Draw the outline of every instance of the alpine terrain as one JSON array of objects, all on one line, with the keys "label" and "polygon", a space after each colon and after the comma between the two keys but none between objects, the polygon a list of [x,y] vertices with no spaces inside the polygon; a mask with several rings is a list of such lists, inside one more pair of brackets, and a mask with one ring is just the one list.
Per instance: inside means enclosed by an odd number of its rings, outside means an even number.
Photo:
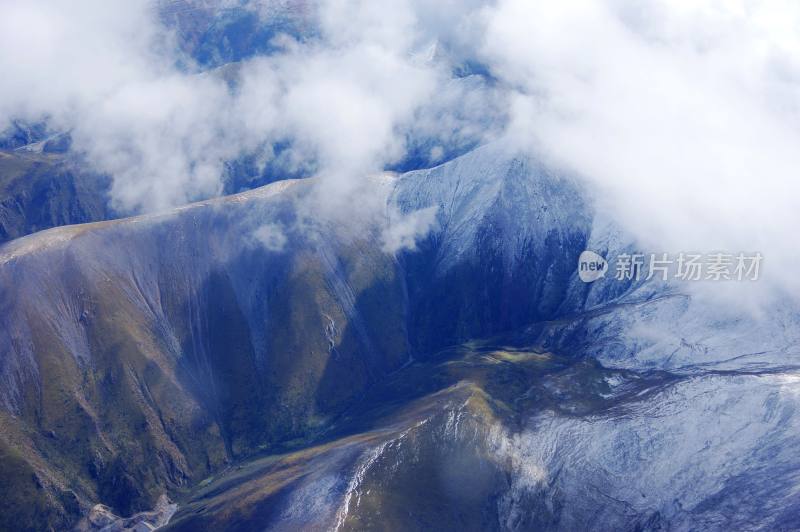
[{"label": "alpine terrain", "polygon": [[[587,248],[609,258],[634,249],[635,241],[601,212],[574,178],[499,144],[488,144],[435,168],[371,177],[366,187],[386,205],[367,230],[355,232],[295,207],[314,191],[314,179],[288,180],[158,214],[53,228],[6,242],[0,252],[0,530],[113,529],[160,526],[167,530],[530,530],[791,529],[800,527],[800,422],[798,310],[787,302],[763,317],[696,298],[677,282],[616,280],[610,274],[590,284],[578,280],[577,257]],[[418,213],[435,213],[429,228],[394,250],[385,239]]]}]

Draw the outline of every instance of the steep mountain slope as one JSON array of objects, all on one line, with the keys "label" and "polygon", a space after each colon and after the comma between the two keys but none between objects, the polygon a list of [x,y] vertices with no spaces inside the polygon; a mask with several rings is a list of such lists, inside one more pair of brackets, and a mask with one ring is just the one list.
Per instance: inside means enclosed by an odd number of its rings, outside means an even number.
[{"label": "steep mountain slope", "polygon": [[514,157],[498,146],[486,146],[444,165],[428,170],[408,173],[401,178],[393,200],[406,212],[435,205],[439,213],[439,228],[420,244],[420,253],[407,254],[403,261],[412,283],[411,335],[418,350],[424,352],[473,337],[483,337],[556,315],[564,302],[568,286],[572,283],[578,254],[584,249],[591,230],[592,211],[573,180],[555,175],[535,160]]},{"label": "steep mountain slope", "polygon": [[795,529],[798,524],[797,490],[800,461],[790,450],[798,445],[796,371],[791,376],[716,374],[685,378],[660,371],[635,372],[605,368],[595,363],[494,343],[473,343],[447,350],[404,369],[370,393],[365,404],[391,405],[371,412],[357,406],[320,444],[290,453],[263,458],[240,466],[203,486],[181,507],[167,529],[281,530],[312,529],[363,530],[555,530],[768,529]]},{"label": "steep mountain slope", "polygon": [[282,33],[300,39],[313,32],[312,21],[313,3],[303,0],[268,2],[211,2],[204,0],[160,0],[156,5],[160,18],[166,25],[175,29],[182,49],[203,67],[212,68],[258,55],[269,54],[279,48],[273,40]]},{"label": "steep mountain slope", "polygon": [[[32,529],[73,526],[97,502],[122,515],[152,508],[163,492],[182,499],[174,527],[212,526],[246,531],[260,525],[407,529],[432,524],[512,529],[567,528],[590,522],[600,506],[607,508],[596,526],[631,526],[707,519],[711,524],[740,492],[713,491],[736,475],[763,483],[765,458],[755,446],[792,444],[795,397],[782,392],[792,380],[797,313],[788,308],[774,327],[763,327],[745,314],[731,314],[725,327],[707,308],[673,286],[600,280],[589,286],[578,281],[574,266],[585,246],[612,255],[632,244],[592,208],[575,181],[496,145],[483,147],[439,167],[368,182],[379,193],[387,193],[387,215],[355,235],[339,224],[299,215],[315,184],[312,180],[284,181],[238,195],[192,204],[169,213],[51,229],[0,246],[0,451],[3,455],[0,528]],[[640,440],[654,447],[668,441],[665,430],[684,430],[649,419],[652,413],[678,420],[699,415],[698,395],[711,396],[709,416],[729,416],[738,386],[751,387],[766,403],[749,405],[743,427],[728,423],[720,434],[752,428],[752,433],[729,451],[739,464],[689,497],[692,447],[701,437],[685,438],[686,461],[669,464],[672,481],[646,502],[633,498],[621,470],[647,478],[642,459],[665,460],[654,448],[636,449]],[[389,254],[381,244],[381,234],[400,221],[394,212],[410,213],[436,206],[437,224],[415,249]],[[789,519],[796,461],[782,455],[782,469],[767,472],[785,483],[776,503]],[[516,349],[440,351],[446,346],[500,334]],[[233,464],[239,468],[192,495],[199,483]],[[722,449],[713,426],[703,426],[710,454]],[[613,479],[601,471],[608,456],[621,461]],[[602,485],[587,494],[580,478],[597,478]],[[597,448],[598,431],[620,438]],[[649,327],[666,322],[661,335],[647,335]],[[679,327],[681,314],[693,317],[691,327]],[[468,418],[462,433],[450,417]],[[242,459],[273,455],[244,467]],[[666,496],[692,506],[668,506]],[[686,369],[696,351],[703,362]],[[586,461],[569,449],[586,448]],[[575,441],[562,450],[564,433]]]},{"label": "steep mountain slope", "polygon": [[108,180],[80,169],[67,161],[63,154],[44,151],[19,150],[11,151],[0,150],[0,243],[51,227],[106,219],[112,216],[105,193],[109,185]]}]

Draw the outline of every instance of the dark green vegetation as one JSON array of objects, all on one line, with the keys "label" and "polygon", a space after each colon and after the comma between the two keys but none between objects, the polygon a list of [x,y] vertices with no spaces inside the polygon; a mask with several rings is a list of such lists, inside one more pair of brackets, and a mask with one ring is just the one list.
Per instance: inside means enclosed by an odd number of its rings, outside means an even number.
[{"label": "dark green vegetation", "polygon": [[63,517],[54,506],[51,497],[56,497],[61,506],[68,512],[79,512],[78,502],[74,494],[68,490],[63,490],[47,493],[35,473],[35,469],[13,447],[3,441],[0,445],[0,476],[3,480],[0,484],[0,516],[5,516],[0,521],[0,526],[7,530],[39,530],[51,528],[58,528],[64,525]]}]

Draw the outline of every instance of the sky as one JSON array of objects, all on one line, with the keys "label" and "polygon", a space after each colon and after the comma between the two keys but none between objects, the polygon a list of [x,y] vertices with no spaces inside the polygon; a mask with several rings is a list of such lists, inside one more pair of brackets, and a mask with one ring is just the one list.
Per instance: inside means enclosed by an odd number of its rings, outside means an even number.
[{"label": "sky", "polygon": [[[791,1],[613,0],[559,2],[521,0],[471,1],[374,0],[262,1],[245,5],[265,20],[278,12],[304,18],[312,31],[305,37],[275,35],[271,55],[244,59],[233,68],[205,69],[192,60],[174,27],[165,27],[159,14],[164,3],[90,0],[0,0],[0,128],[12,120],[46,121],[54,131],[71,131],[73,146],[96,170],[113,176],[111,203],[122,212],[152,212],[222,193],[225,162],[249,153],[268,161],[275,142],[290,142],[289,164],[312,168],[320,183],[316,210],[335,212],[371,201],[352,201],[365,191],[365,179],[403,160],[422,138],[428,165],[436,164],[449,152],[478,143],[503,142],[583,178],[596,201],[648,249],[665,252],[730,250],[763,252],[765,270],[781,292],[800,290],[793,268],[800,256],[795,248],[800,208],[800,119],[800,4]],[[409,221],[403,225],[424,231],[428,224]],[[206,0],[196,6],[235,5]],[[465,65],[475,72],[481,76],[464,76]]]}]

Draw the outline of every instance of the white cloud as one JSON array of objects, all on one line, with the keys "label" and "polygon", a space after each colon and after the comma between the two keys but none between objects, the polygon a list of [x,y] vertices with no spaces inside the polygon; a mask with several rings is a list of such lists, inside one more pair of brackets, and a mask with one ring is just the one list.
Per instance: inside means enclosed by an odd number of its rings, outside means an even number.
[{"label": "white cloud", "polygon": [[731,249],[764,252],[765,277],[800,288],[792,271],[799,256],[793,243],[800,216],[800,185],[795,175],[800,162],[798,121],[800,65],[796,60],[799,41],[800,6],[783,2],[656,2],[649,4],[621,1],[566,3],[541,3],[518,0],[503,0],[485,12],[488,27],[483,53],[492,70],[510,89],[511,117],[508,137],[581,174],[593,182],[600,201],[649,248],[666,251]]},{"label": "white cloud", "polygon": [[415,250],[419,239],[423,237],[436,227],[436,215],[439,208],[435,206],[422,209],[405,214],[400,213],[396,208],[390,208],[388,222],[382,233],[383,246],[382,247],[385,252],[394,254],[402,250]]},{"label": "white cloud", "polygon": [[282,227],[277,224],[270,223],[259,226],[251,235],[254,241],[265,248],[270,251],[278,252],[283,250],[287,242],[287,237],[282,228]]},{"label": "white cloud", "polygon": [[0,85],[0,124],[16,118],[32,121],[47,119],[53,128],[71,131],[76,149],[86,153],[91,164],[98,170],[114,177],[112,196],[115,206],[123,210],[156,210],[183,203],[195,197],[213,195],[221,190],[219,177],[223,161],[236,155],[239,149],[229,140],[228,93],[223,81],[212,76],[186,74],[175,69],[172,36],[157,22],[150,2],[112,3],[94,0],[64,2],[41,0],[34,2],[5,2],[0,20],[0,68],[8,78]]},{"label": "white cloud", "polygon": [[[422,33],[416,2],[321,1],[307,14],[318,27],[314,37],[300,43],[279,35],[283,50],[268,57],[259,57],[224,72],[197,73],[188,57],[181,56],[173,34],[160,24],[154,3],[140,1],[114,5],[98,0],[80,0],[68,5],[54,0],[8,1],[0,24],[0,67],[8,77],[0,87],[0,124],[19,118],[31,121],[47,119],[52,127],[71,131],[75,146],[97,170],[113,176],[112,201],[123,212],[158,210],[222,192],[223,163],[242,154],[265,150],[278,139],[293,142],[287,159],[319,169],[319,211],[340,211],[359,187],[359,180],[405,155],[405,134],[411,127],[425,128],[425,134],[436,135],[436,122],[418,120],[417,110],[435,100],[439,88],[449,79],[448,66],[427,59],[421,51],[430,47],[436,36]],[[469,113],[440,126],[449,135],[456,130],[463,136],[480,136],[467,122],[476,120],[478,103],[473,97]],[[253,6],[266,15],[273,14],[272,2],[258,2]],[[441,92],[453,103],[459,92],[451,88]],[[226,82],[233,76],[235,88]]]},{"label": "white cloud", "polygon": [[[521,148],[585,176],[600,202],[648,247],[660,251],[727,249],[764,252],[764,276],[794,290],[800,287],[791,269],[799,257],[793,244],[799,219],[800,120],[800,5],[788,1],[766,0],[759,2],[605,0],[562,3],[513,0],[455,2],[324,0],[305,4],[314,35],[301,41],[281,36],[282,52],[244,62],[224,75],[238,81],[232,88],[219,73],[197,73],[178,51],[173,35],[160,24],[152,3],[82,0],[75,2],[5,0],[0,21],[0,120],[48,118],[55,127],[71,130],[76,145],[98,169],[114,175],[113,200],[118,207],[131,210],[156,210],[220,192],[223,161],[263,149],[262,159],[276,140],[292,141],[285,159],[318,170],[320,185],[306,208],[308,216],[344,216],[353,223],[374,217],[379,201],[367,194],[363,179],[406,155],[408,136],[431,141],[419,149],[435,160],[451,149],[503,133]],[[493,82],[473,77],[455,79],[451,71],[464,61],[490,72]],[[273,13],[274,2],[257,2],[262,13]],[[390,247],[409,243],[402,235]]]}]

